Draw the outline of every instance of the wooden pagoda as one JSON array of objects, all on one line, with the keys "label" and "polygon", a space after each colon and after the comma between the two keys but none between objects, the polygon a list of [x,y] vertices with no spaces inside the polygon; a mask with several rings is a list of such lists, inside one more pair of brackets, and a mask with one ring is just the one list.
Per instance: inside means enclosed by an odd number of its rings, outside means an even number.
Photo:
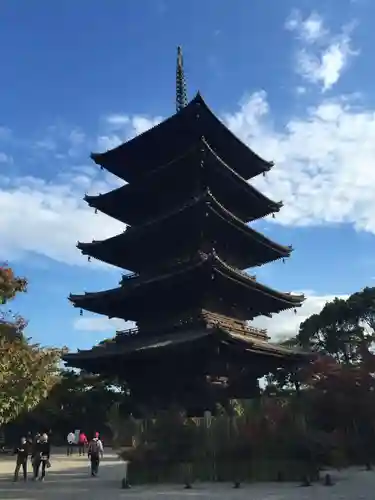
[{"label": "wooden pagoda", "polygon": [[90,156],[98,165],[126,181],[125,185],[108,193],[84,198],[89,206],[127,224],[125,232],[106,240],[77,244],[82,253],[131,272],[123,275],[119,286],[110,290],[69,296],[75,307],[115,318],[136,322],[137,328],[118,332],[113,339],[102,342],[92,349],[66,355],[65,360],[70,366],[125,379],[133,398],[159,408],[175,403],[197,412],[233,398],[252,397],[258,389],[258,378],[280,367],[299,364],[303,354],[270,343],[266,331],[249,326],[248,322],[260,315],[270,316],[283,310],[299,307],[304,299],[302,295],[279,292],[263,284],[243,270],[288,257],[293,249],[274,242],[250,227],[248,223],[279,211],[282,204],[269,199],[248,183],[249,179],[268,171],[272,166],[248,148],[214,115],[199,93],[186,105],[182,67],[182,58],[179,52],[177,87],[177,112],[155,127],[112,150]]}]

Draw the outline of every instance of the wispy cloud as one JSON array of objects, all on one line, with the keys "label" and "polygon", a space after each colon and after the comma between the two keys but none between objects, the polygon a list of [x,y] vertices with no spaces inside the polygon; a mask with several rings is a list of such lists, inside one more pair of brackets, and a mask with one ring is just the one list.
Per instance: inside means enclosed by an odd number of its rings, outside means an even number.
[{"label": "wispy cloud", "polygon": [[2,141],[10,139],[12,136],[12,132],[10,128],[2,126],[0,126],[0,140]]},{"label": "wispy cloud", "polygon": [[85,313],[85,316],[79,318],[74,321],[73,326],[74,329],[79,331],[94,332],[109,332],[113,335],[115,331],[128,329],[135,328],[135,323],[115,318],[109,319],[105,317],[94,316],[89,313]]},{"label": "wispy cloud", "polygon": [[295,62],[295,70],[302,78],[311,83],[321,86],[323,92],[332,88],[339,80],[343,72],[347,67],[351,58],[360,53],[352,47],[352,35],[355,23],[344,26],[339,34],[332,34],[329,29],[325,27],[322,17],[316,12],[311,13],[308,17],[304,18],[299,10],[294,10],[287,20],[285,25],[286,29],[294,33],[296,37],[299,47],[296,53]]},{"label": "wispy cloud", "polygon": [[0,152],[0,164],[12,164],[13,162],[13,157],[3,152]]},{"label": "wispy cloud", "polygon": [[[306,299],[303,305],[295,311],[291,310],[283,311],[277,315],[277,320],[272,318],[260,317],[256,318],[252,324],[257,327],[262,328],[266,328],[272,340],[281,340],[295,335],[298,333],[300,324],[313,314],[318,314],[327,302],[333,301],[336,295],[317,295],[312,292],[305,292]],[[338,298],[346,299],[349,295],[337,295]]]},{"label": "wispy cloud", "polygon": [[106,117],[106,120],[107,124],[115,128],[123,128],[123,127],[128,125],[130,121],[130,117],[128,115],[122,114],[111,114]]},{"label": "wispy cloud", "polygon": [[323,20],[319,14],[313,11],[307,18],[303,19],[301,12],[298,10],[293,10],[287,20],[285,24],[285,28],[290,31],[295,32],[297,36],[302,42],[309,43],[313,43],[318,41],[329,34],[328,30],[324,26]]},{"label": "wispy cloud", "polygon": [[293,116],[285,122],[283,129],[276,129],[272,124],[272,115],[265,92],[252,94],[238,111],[225,117],[226,122],[233,131],[260,154],[275,161],[276,165],[267,176],[256,179],[255,184],[275,199],[285,201],[285,206],[273,221],[282,224],[304,226],[332,223],[349,223],[359,230],[365,230],[375,234],[375,173],[372,160],[375,156],[375,144],[373,140],[375,132],[375,109],[364,109],[355,97],[349,98],[324,99],[309,108],[304,116]]},{"label": "wispy cloud", "polygon": [[126,114],[117,113],[119,114],[111,114],[104,118],[104,125],[105,133],[101,134],[97,139],[96,149],[100,151],[106,151],[118,146],[123,142],[144,132],[161,122],[163,118],[159,116],[155,117],[140,115],[131,116]]}]

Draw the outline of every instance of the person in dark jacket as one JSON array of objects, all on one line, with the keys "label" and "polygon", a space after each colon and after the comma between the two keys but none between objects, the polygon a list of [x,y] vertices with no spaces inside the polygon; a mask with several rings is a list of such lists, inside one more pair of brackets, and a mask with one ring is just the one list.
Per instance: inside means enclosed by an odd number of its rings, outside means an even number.
[{"label": "person in dark jacket", "polygon": [[91,463],[91,476],[93,477],[97,476],[100,462],[100,458],[103,458],[103,446],[102,441],[98,438],[100,437],[98,432],[96,432],[93,439],[90,442],[88,448],[88,457]]},{"label": "person in dark jacket", "polygon": [[46,467],[48,468],[50,465],[50,444],[48,440],[48,434],[43,434],[40,438],[39,442],[36,441],[33,453],[33,462],[34,476],[34,480],[38,479],[40,467],[41,467],[41,475],[39,479],[42,481],[44,480],[46,473]]},{"label": "person in dark jacket", "polygon": [[15,448],[16,460],[16,465],[14,473],[14,481],[18,481],[19,472],[22,466],[22,468],[24,481],[28,480],[27,479],[27,461],[29,453],[29,445],[27,442],[26,438],[22,437],[19,446]]}]

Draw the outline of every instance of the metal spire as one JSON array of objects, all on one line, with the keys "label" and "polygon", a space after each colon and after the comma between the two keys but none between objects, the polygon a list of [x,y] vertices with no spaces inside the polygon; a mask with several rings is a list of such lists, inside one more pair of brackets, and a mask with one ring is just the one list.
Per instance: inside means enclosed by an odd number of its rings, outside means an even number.
[{"label": "metal spire", "polygon": [[182,50],[180,46],[178,46],[177,51],[177,56],[176,79],[176,112],[178,112],[187,105],[188,99],[187,101],[186,84],[183,66],[183,61]]}]

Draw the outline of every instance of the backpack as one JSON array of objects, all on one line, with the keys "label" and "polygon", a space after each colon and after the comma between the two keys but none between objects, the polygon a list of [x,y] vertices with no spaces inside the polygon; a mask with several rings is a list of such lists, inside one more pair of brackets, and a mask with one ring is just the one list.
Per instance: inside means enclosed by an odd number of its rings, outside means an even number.
[{"label": "backpack", "polygon": [[99,445],[99,440],[95,439],[96,440],[92,440],[90,444],[90,454],[94,456],[98,456],[100,454],[101,450],[100,443]]}]

